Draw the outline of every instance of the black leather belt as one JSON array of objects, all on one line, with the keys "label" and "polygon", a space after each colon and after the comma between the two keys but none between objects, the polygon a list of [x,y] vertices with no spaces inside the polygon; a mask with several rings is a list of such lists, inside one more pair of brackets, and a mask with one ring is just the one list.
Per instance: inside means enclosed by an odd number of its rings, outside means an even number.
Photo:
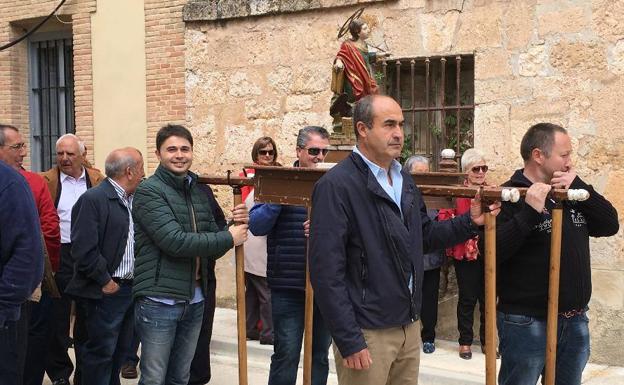
[{"label": "black leather belt", "polygon": [[119,285],[132,285],[133,281],[133,279],[124,279],[117,277],[112,277],[112,280],[118,284]]}]

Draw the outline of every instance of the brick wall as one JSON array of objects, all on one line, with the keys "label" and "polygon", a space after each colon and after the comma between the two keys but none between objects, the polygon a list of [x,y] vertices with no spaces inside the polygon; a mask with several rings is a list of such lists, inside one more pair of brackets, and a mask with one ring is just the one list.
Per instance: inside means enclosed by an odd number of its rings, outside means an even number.
[{"label": "brick wall", "polygon": [[[58,12],[64,20],[72,18],[74,54],[76,126],[76,132],[85,142],[88,148],[93,148],[92,78],[91,59],[91,37],[90,14],[96,11],[96,0],[68,0]],[[25,139],[29,139],[28,73],[28,43],[26,40],[0,53],[0,113],[0,121],[15,125],[21,130]],[[22,35],[25,31],[24,26],[32,24],[26,20],[45,17],[59,4],[58,0],[51,1],[41,0],[0,0],[0,45]],[[30,160],[29,156],[25,161],[28,168]],[[93,162],[92,151],[88,157]]]},{"label": "brick wall", "polygon": [[[185,119],[184,38],[185,25],[182,19],[182,9],[186,0],[165,1],[161,0],[145,0],[146,34],[147,106],[148,132],[147,143],[150,154],[154,150],[156,133],[161,126],[169,122],[183,123]],[[89,150],[94,148],[91,36],[91,13],[96,12],[96,0],[68,0],[58,13],[65,21],[71,17],[73,34],[76,132],[85,142]],[[22,131],[26,140],[29,136],[28,79],[27,50],[29,45],[25,41],[0,53],[0,107],[0,121],[18,126]],[[0,42],[6,42],[24,33],[25,20],[43,17],[50,13],[58,4],[58,0],[51,1],[39,0],[0,0]],[[149,156],[148,169],[153,170],[157,165],[156,159]],[[89,160],[93,162],[93,151],[89,151]]]},{"label": "brick wall", "polygon": [[[182,19],[182,10],[185,0],[164,1],[160,0],[145,0],[146,40],[147,114],[147,143],[148,153],[152,154],[155,149],[155,139],[157,131],[165,124],[170,123],[182,124],[185,120],[185,55],[184,36],[185,24]],[[158,164],[157,159],[153,156],[147,156],[148,160],[147,166],[150,172],[156,168]]]}]

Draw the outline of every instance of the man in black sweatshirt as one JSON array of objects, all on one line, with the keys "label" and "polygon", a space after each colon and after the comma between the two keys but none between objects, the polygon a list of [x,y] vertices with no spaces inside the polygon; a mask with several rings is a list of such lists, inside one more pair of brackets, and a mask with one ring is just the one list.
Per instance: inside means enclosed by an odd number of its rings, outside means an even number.
[{"label": "man in black sweatshirt", "polygon": [[556,374],[556,384],[580,385],[582,373],[590,354],[588,319],[586,314],[591,294],[591,273],[589,237],[613,236],[619,229],[617,211],[607,200],[579,178],[572,167],[571,157],[572,149],[570,138],[564,128],[550,123],[540,123],[531,127],[521,141],[521,152],[525,168],[516,171],[504,186],[529,187],[525,199],[516,204],[504,203],[498,219],[497,232],[498,284],[498,307],[497,322],[502,360],[499,378],[499,385],[534,385],[543,371],[545,360],[547,299],[548,293],[550,243],[552,222],[551,211],[556,205],[547,195],[551,188],[586,189],[590,194],[590,198],[582,202],[563,201],[563,215]]}]

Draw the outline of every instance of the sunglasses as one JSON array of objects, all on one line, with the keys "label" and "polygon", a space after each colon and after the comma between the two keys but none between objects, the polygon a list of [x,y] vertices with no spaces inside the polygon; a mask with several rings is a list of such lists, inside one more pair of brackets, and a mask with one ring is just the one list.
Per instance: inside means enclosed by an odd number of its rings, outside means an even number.
[{"label": "sunglasses", "polygon": [[471,168],[472,172],[477,173],[482,172],[484,173],[488,171],[488,166],[486,165],[482,165],[484,166],[476,166]]},{"label": "sunglasses", "polygon": [[329,149],[325,148],[324,149],[318,148],[307,148],[307,153],[311,156],[318,156],[321,152],[324,157],[329,151]]},{"label": "sunglasses", "polygon": [[260,150],[258,151],[259,155],[264,156],[273,156],[274,154],[274,150]]}]

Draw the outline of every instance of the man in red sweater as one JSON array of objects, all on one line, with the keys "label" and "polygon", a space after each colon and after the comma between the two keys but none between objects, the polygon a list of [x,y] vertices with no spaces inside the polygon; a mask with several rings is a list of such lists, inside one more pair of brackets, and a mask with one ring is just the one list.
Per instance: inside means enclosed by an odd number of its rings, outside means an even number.
[{"label": "man in red sweater", "polygon": [[43,381],[43,373],[46,355],[48,350],[51,323],[51,298],[59,293],[53,279],[45,279],[52,277],[52,273],[57,271],[59,265],[60,237],[59,219],[46,182],[40,175],[27,171],[23,167],[23,159],[27,154],[26,145],[21,135],[16,127],[0,123],[0,159],[19,172],[26,180],[32,192],[38,212],[45,245],[44,253],[49,259],[45,264],[44,280],[41,291],[36,290],[31,301],[26,303],[22,321],[29,327],[24,376],[24,385],[39,384]]}]

